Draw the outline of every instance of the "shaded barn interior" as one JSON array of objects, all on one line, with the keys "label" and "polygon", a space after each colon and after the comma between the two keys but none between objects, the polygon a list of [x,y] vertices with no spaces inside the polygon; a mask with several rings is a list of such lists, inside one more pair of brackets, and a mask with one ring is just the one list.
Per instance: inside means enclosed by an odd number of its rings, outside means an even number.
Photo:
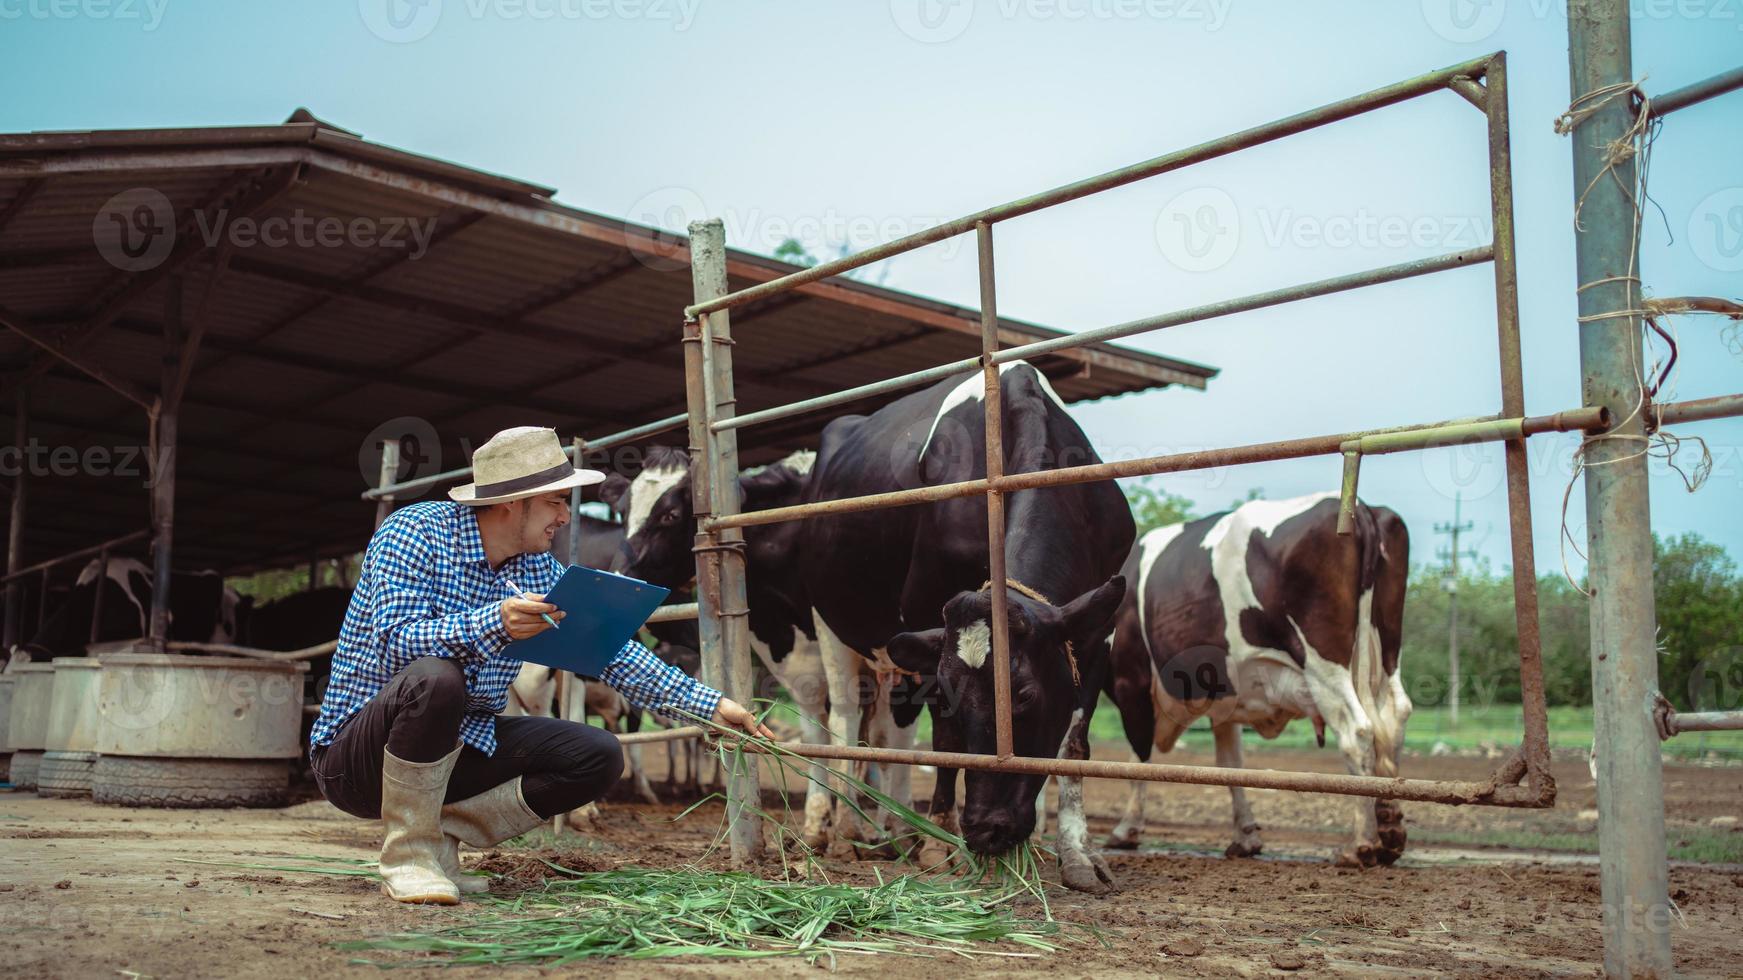
[{"label": "shaded barn interior", "polygon": [[[507,425],[542,424],[591,439],[685,410],[679,318],[692,293],[685,238],[558,204],[551,189],[370,142],[299,111],[283,126],[0,134],[0,421],[11,445],[23,393],[27,426],[18,461],[29,482],[18,567],[149,527],[152,436],[145,405],[167,406],[177,388],[173,562],[232,574],[357,552],[370,535],[375,508],[358,495],[376,482],[382,435],[426,432],[402,478],[464,466],[468,449]],[[735,376],[741,413],[816,396],[979,353],[977,311],[855,281],[828,281],[734,312]],[[1108,344],[1038,360],[1068,402],[1178,385],[1204,388],[1216,369]],[[837,414],[873,409],[890,395],[742,432],[742,461],[749,466],[814,443],[822,425]],[[734,250],[728,272],[734,289],[796,271],[789,264]],[[1059,331],[1005,318],[1008,344],[1044,339]],[[9,503],[18,481],[6,478],[0,486]],[[682,444],[682,430],[649,441]],[[145,554],[143,538],[122,551]]]}]

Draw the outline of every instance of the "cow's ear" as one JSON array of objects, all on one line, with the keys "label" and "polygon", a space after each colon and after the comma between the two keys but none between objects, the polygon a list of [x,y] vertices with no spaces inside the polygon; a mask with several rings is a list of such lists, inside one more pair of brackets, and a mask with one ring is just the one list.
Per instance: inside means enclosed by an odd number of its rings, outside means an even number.
[{"label": "cow's ear", "polygon": [[1115,575],[1100,587],[1078,597],[1061,608],[1061,614],[1068,636],[1081,644],[1092,638],[1105,636],[1126,592],[1126,583],[1123,576]]},{"label": "cow's ear", "polygon": [[900,633],[890,639],[886,648],[890,658],[898,667],[911,672],[924,674],[935,673],[944,647],[945,631],[942,627],[923,631]]},{"label": "cow's ear", "polygon": [[620,474],[612,473],[599,485],[598,494],[600,500],[608,505],[615,511],[619,509],[622,502],[627,495],[631,481]]}]

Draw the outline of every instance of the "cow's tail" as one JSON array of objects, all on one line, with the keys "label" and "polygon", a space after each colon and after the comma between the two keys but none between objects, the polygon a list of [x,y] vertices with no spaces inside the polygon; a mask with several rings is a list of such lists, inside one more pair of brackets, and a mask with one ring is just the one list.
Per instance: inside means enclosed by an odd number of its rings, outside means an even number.
[{"label": "cow's tail", "polygon": [[1357,618],[1351,663],[1351,678],[1358,700],[1373,728],[1377,771],[1393,767],[1389,760],[1393,758],[1392,743],[1397,726],[1391,724],[1390,679],[1385,669],[1381,637],[1374,615],[1374,601],[1382,559],[1382,534],[1372,510],[1359,502],[1356,509],[1357,587]]}]

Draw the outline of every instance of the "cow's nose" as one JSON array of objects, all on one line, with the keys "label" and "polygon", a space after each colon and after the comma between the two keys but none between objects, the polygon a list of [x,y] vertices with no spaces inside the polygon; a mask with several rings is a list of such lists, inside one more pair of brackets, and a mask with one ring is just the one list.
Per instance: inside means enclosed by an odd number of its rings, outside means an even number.
[{"label": "cow's nose", "polygon": [[965,814],[965,838],[971,850],[977,853],[993,855],[1001,854],[1011,849],[1023,835],[1019,833],[1014,817],[1008,811],[998,810],[971,818]]}]

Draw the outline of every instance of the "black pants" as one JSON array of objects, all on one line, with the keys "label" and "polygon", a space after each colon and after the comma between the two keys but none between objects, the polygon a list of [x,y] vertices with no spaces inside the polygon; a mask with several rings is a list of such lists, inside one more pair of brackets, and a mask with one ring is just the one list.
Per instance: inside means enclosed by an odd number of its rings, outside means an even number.
[{"label": "black pants", "polygon": [[[380,817],[384,750],[407,762],[433,762],[454,750],[468,698],[461,666],[451,660],[429,657],[416,660],[395,675],[383,689],[343,725],[331,744],[315,748],[310,761],[318,786],[327,800],[351,815],[372,819]],[[622,774],[623,754],[616,737],[605,730],[577,722],[547,717],[496,717],[497,750],[491,757],[470,746],[463,747],[449,780],[445,803],[466,799],[521,776],[523,797],[535,813],[547,818],[601,798]]]}]

